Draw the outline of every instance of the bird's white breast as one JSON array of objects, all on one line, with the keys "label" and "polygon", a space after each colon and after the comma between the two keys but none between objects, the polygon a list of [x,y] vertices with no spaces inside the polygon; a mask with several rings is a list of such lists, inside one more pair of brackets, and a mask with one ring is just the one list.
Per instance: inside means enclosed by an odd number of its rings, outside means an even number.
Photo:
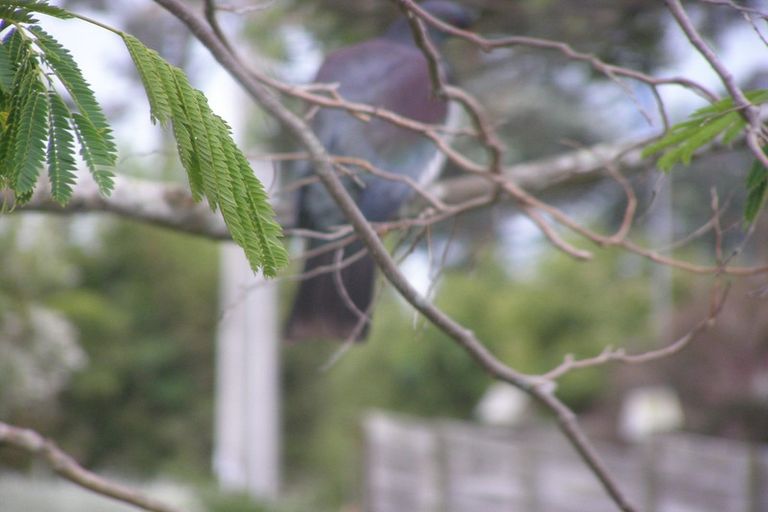
[{"label": "bird's white breast", "polygon": [[[438,149],[428,163],[425,170],[420,176],[419,183],[421,186],[425,186],[436,180],[442,169],[446,159],[446,155]],[[461,115],[461,110],[458,104],[454,102],[449,102],[448,106],[448,110],[444,126],[449,133],[459,127]],[[452,135],[447,135],[443,137],[447,143],[451,143]]]}]

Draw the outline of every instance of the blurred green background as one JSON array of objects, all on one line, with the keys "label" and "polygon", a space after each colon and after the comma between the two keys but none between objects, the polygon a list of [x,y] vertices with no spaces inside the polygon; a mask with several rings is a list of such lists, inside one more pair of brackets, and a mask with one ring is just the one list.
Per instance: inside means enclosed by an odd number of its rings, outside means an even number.
[{"label": "blurred green background", "polygon": [[[211,475],[214,338],[223,307],[218,302],[218,250],[214,242],[130,222],[100,217],[62,218],[19,213],[0,217],[0,419],[44,432],[88,467],[132,475],[137,479],[172,478],[188,483],[212,511],[231,512],[264,510],[247,498],[216,492]],[[593,262],[575,262],[520,227],[513,207],[502,205],[434,228],[434,243],[451,245],[436,290],[436,303],[476,333],[501,358],[522,372],[541,372],[556,366],[566,354],[588,357],[613,344],[641,350],[668,341],[707,314],[707,291],[712,279],[675,272],[667,276],[670,288],[668,309],[659,312],[656,270],[646,259],[617,250],[598,250]],[[277,510],[336,510],[359,499],[361,454],[360,417],[367,409],[380,408],[423,416],[468,419],[490,381],[462,351],[421,319],[387,288],[381,295],[370,341],[351,350],[329,369],[322,369],[339,347],[323,343],[283,347],[283,428],[286,498]],[[559,153],[569,148],[564,139],[584,145],[643,133],[643,120],[628,97],[586,67],[569,63],[552,53],[513,49],[484,57],[470,46],[451,45],[458,81],[480,97],[491,112],[505,112],[498,125],[512,163]],[[637,383],[665,382],[681,392],[691,431],[768,441],[768,410],[743,376],[760,373],[767,353],[768,325],[726,319],[750,310],[755,318],[768,316],[748,295],[765,284],[758,279],[735,284],[722,329],[708,334],[694,352],[628,374],[614,367],[575,372],[560,381],[558,394],[578,412],[602,422],[617,410],[616,393]],[[634,0],[581,2],[468,0],[481,14],[479,32],[557,38],[619,64],[650,72],[672,69],[684,57],[671,36],[659,2]],[[390,1],[335,0],[311,1],[285,0],[246,17],[239,36],[280,72],[297,74],[305,54],[321,53],[379,32],[395,13]],[[674,235],[683,237],[708,219],[710,187],[717,187],[728,201],[724,217],[726,246],[740,247],[744,233],[739,222],[748,157],[733,149],[673,175]],[[195,52],[186,33],[144,2],[128,12],[108,1],[66,1],[74,9],[85,9],[135,33],[175,63],[196,70]],[[565,187],[545,196],[597,230],[616,228],[624,200],[619,189],[609,182]],[[641,200],[638,239],[648,241],[658,176],[649,171],[631,177]],[[154,153],[154,173],[128,159],[121,166],[121,172],[167,180],[180,178],[170,148]],[[741,19],[724,9],[702,9],[700,23],[715,41],[723,41]],[[255,112],[250,138],[261,147],[292,148],[286,136]],[[748,263],[765,255],[766,228],[759,224],[739,260]],[[703,236],[675,254],[704,261],[712,251],[712,236]],[[30,469],[33,461],[12,449],[0,447],[1,468]],[[130,111],[131,98],[110,99],[111,119],[120,120]],[[738,359],[721,372],[723,354],[738,354]],[[116,75],[130,75],[126,63],[111,63]],[[460,140],[459,147],[473,157],[479,150]],[[281,288],[281,301],[288,303],[292,285]],[[712,378],[720,385],[700,388],[694,384]],[[647,92],[637,91],[638,99],[652,106]],[[120,142],[130,156],[132,140]]]}]

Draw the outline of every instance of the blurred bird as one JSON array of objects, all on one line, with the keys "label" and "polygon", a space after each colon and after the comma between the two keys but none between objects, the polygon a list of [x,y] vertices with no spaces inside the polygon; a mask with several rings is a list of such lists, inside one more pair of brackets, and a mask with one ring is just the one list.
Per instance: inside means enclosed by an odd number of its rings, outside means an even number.
[{"label": "blurred bird", "polygon": [[[415,43],[407,20],[401,16],[382,36],[330,53],[321,66],[314,81],[324,83],[338,83],[338,93],[347,100],[385,109],[426,124],[449,124],[449,103],[433,96],[427,60]],[[330,267],[348,258],[359,258],[339,271],[329,271],[304,279],[300,284],[286,325],[285,336],[290,342],[310,339],[363,340],[368,334],[376,265],[359,240],[340,251],[330,250],[309,258],[305,262],[304,273],[323,267]],[[338,109],[320,109],[313,117],[311,126],[329,154],[366,160],[376,168],[392,173],[407,176],[422,184],[428,183],[438,175],[445,157],[428,138],[375,117],[366,121]],[[364,173],[353,179],[348,176],[342,178],[346,187],[367,219],[373,222],[389,221],[413,194],[413,188],[406,183]],[[327,231],[348,221],[319,182],[300,188],[297,205],[299,227],[320,231]],[[420,4],[422,8],[443,21],[460,28],[467,28],[473,20],[472,12],[453,1],[430,0]],[[312,175],[312,163],[302,162],[297,170],[298,178]],[[429,27],[430,40],[439,45],[447,38],[445,34]],[[328,241],[312,238],[307,250],[319,252]]]}]

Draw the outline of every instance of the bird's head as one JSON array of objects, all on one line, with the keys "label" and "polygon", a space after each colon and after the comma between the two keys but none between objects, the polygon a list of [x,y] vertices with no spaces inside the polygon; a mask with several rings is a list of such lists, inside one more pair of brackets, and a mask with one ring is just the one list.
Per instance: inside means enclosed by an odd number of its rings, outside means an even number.
[{"label": "bird's head", "polygon": [[[471,9],[456,2],[448,0],[428,0],[418,5],[430,14],[444,22],[458,28],[465,29],[471,27],[477,19],[476,13]],[[412,37],[410,28],[406,19],[402,16],[393,23],[385,34],[386,38],[410,42]],[[432,39],[437,42],[442,42],[447,35],[431,26],[428,26],[429,34]]]},{"label": "bird's head", "polygon": [[477,15],[475,11],[456,2],[445,0],[429,0],[420,4],[421,8],[437,18],[449,24],[458,28],[465,29],[471,27],[477,19]]}]

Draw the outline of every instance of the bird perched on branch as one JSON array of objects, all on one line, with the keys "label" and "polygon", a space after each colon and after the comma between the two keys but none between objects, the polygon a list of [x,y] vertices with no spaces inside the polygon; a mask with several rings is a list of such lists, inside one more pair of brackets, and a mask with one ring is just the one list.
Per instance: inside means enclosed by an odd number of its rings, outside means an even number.
[{"label": "bird perched on branch", "polygon": [[[316,82],[338,84],[338,94],[349,102],[362,103],[385,109],[426,124],[445,124],[449,122],[449,103],[434,96],[427,59],[414,41],[408,21],[402,16],[381,36],[331,53],[322,64],[316,76]],[[308,275],[300,284],[286,325],[285,338],[291,342],[309,339],[364,340],[369,328],[376,264],[359,240],[335,250],[326,239],[310,238],[304,271]],[[443,164],[444,156],[426,136],[375,117],[366,120],[340,109],[321,109],[312,117],[311,126],[329,154],[364,160],[376,169],[409,178],[423,184],[435,178]],[[414,192],[412,184],[355,168],[356,176],[342,178],[347,189],[366,218],[373,223],[391,220]],[[348,222],[320,182],[300,188],[297,205],[299,227],[324,232]],[[470,11],[457,3],[444,0],[429,0],[420,5],[429,13],[447,23],[460,28],[469,27],[473,17]],[[312,163],[302,162],[296,172],[301,178],[313,174]],[[429,27],[428,32],[431,40],[439,46],[447,35]]]}]

